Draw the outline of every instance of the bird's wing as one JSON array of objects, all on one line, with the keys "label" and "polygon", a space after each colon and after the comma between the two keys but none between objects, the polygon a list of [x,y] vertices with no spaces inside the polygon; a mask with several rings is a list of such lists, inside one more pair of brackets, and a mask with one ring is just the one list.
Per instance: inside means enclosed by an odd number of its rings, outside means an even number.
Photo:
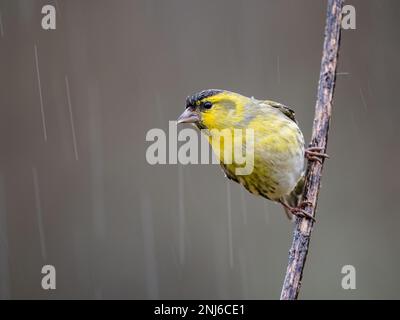
[{"label": "bird's wing", "polygon": [[295,112],[290,108],[280,103],[274,101],[266,100],[262,102],[270,106],[279,110],[290,119],[297,123],[296,119],[295,118]]}]

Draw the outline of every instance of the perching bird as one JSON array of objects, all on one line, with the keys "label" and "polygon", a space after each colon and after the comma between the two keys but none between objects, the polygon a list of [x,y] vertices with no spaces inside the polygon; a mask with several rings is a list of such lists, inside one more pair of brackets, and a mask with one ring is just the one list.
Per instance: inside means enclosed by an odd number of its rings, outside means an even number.
[{"label": "perching bird", "polygon": [[[277,102],[265,100],[258,100],[224,90],[211,89],[205,90],[188,97],[186,101],[186,109],[178,119],[178,123],[193,123],[200,129],[207,129],[211,146],[218,156],[222,167],[228,178],[243,185],[250,192],[280,203],[284,206],[285,211],[289,218],[296,216],[309,216],[302,208],[304,203],[300,201],[304,183],[304,160],[305,156],[312,160],[319,160],[319,157],[326,157],[319,148],[310,148],[305,151],[303,135],[296,122],[293,110]],[[236,175],[237,168],[243,166],[235,162],[235,158],[230,164],[224,163],[224,143],[212,143],[213,131],[217,131],[227,129],[234,135],[234,129],[254,129],[254,168],[250,174],[244,175]]]}]

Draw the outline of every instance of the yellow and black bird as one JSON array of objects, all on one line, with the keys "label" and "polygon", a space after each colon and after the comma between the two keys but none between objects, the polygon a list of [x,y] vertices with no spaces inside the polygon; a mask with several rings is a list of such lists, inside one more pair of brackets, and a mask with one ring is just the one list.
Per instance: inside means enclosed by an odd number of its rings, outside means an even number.
[{"label": "yellow and black bird", "polygon": [[[188,97],[186,101],[186,109],[178,119],[178,123],[193,123],[200,129],[207,129],[211,146],[219,157],[222,168],[228,178],[241,184],[251,193],[262,196],[268,199],[282,204],[288,217],[296,216],[309,216],[302,208],[301,196],[304,183],[304,162],[305,156],[313,160],[318,160],[326,155],[319,152],[319,148],[311,148],[305,151],[303,135],[297,124],[293,110],[277,102],[266,100],[258,100],[225,90],[210,89],[199,92]],[[247,175],[237,175],[235,169],[241,166],[233,160],[230,164],[225,164],[222,157],[224,144],[219,142],[213,144],[212,133],[228,129],[233,136],[235,129],[253,129],[254,135],[254,167],[251,173]]]}]

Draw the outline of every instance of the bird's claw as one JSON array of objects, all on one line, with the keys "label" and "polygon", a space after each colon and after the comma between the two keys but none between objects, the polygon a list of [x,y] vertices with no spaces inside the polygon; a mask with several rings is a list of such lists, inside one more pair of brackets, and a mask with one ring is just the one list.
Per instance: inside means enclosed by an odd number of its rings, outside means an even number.
[{"label": "bird's claw", "polygon": [[310,214],[304,210],[298,207],[294,207],[296,208],[291,208],[293,209],[289,211],[294,215],[298,217],[307,218],[313,221],[314,222],[316,221],[314,217]]},{"label": "bird's claw", "polygon": [[327,158],[329,158],[329,155],[325,153],[321,152],[325,149],[322,147],[310,147],[305,150],[305,157],[310,161],[317,161],[322,164],[322,159]]},{"label": "bird's claw", "polygon": [[316,221],[314,217],[310,214],[304,210],[304,207],[313,205],[311,201],[303,201],[296,207],[292,207],[288,205],[285,203],[281,202],[284,207],[288,210],[295,216],[305,218],[307,218],[313,221],[314,222]]}]

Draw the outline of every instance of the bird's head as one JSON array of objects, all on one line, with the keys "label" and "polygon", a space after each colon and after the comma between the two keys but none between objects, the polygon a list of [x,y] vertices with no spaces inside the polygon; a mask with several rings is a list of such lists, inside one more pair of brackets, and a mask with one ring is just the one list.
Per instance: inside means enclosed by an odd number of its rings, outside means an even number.
[{"label": "bird's head", "polygon": [[224,90],[214,89],[207,90],[203,90],[186,98],[186,109],[180,116],[177,121],[179,123],[194,123],[199,129],[216,129],[221,130],[227,128],[233,128],[239,126],[245,115],[245,108],[251,101],[251,99],[236,93]]}]

